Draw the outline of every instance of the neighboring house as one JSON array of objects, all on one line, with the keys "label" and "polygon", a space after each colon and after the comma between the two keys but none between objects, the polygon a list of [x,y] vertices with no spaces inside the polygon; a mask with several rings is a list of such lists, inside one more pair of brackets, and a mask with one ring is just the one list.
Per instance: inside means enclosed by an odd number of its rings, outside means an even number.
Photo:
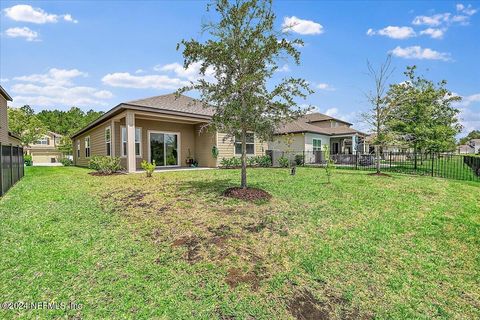
[{"label": "neighboring house", "polygon": [[26,149],[26,153],[32,156],[32,161],[34,165],[50,164],[59,162],[63,155],[57,148],[63,135],[48,131],[43,137],[34,143],[25,148]]},{"label": "neighboring house", "polygon": [[331,154],[351,154],[357,151],[365,152],[368,151],[368,147],[364,142],[367,135],[351,127],[351,123],[320,113],[310,113],[298,119],[281,126],[275,131],[275,135],[272,141],[268,143],[268,148],[272,150],[287,151],[304,152],[321,151],[325,145],[329,146]]},{"label": "neighboring house", "polygon": [[20,138],[16,135],[8,131],[8,116],[7,101],[12,101],[12,99],[8,93],[4,89],[1,85],[0,88],[0,143],[3,145],[7,145],[20,146],[21,144]]},{"label": "neighboring house", "polygon": [[[380,151],[386,153],[414,153],[413,148],[409,147],[407,143],[399,141],[392,141],[394,142],[389,142],[385,145],[380,147]],[[367,151],[372,154],[375,153],[375,146],[373,142],[376,137],[376,133],[372,133],[366,137],[365,142],[368,146]]]},{"label": "neighboring house", "polygon": [[472,139],[465,144],[463,145],[459,145],[457,149],[459,154],[479,154],[480,152],[480,139]]},{"label": "neighboring house", "polygon": [[[197,161],[199,167],[215,167],[219,166],[221,159],[240,156],[241,147],[239,141],[228,139],[226,134],[217,132],[207,132],[201,128],[210,122],[214,113],[213,109],[205,108],[197,101],[181,94],[177,99],[175,94],[169,94],[121,103],[72,136],[74,159],[74,164],[78,166],[88,166],[90,158],[95,155],[113,155],[121,158],[121,164],[129,173],[140,169],[142,160],[155,161],[158,167],[188,166],[192,160]],[[247,152],[250,156],[257,155],[263,155],[266,147],[252,132],[247,139]],[[214,158],[212,151],[213,147],[218,148],[218,157]]]}]

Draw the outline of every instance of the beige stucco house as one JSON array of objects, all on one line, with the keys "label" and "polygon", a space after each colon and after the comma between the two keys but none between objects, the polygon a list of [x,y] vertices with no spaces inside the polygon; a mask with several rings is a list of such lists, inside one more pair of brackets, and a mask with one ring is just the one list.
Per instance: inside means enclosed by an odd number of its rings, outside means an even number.
[{"label": "beige stucco house", "polygon": [[[87,126],[72,136],[74,156],[74,164],[78,166],[88,166],[90,158],[95,155],[113,155],[121,158],[121,165],[129,172],[134,172],[141,169],[140,163],[144,160],[150,161],[154,160],[159,168],[188,166],[194,160],[202,167],[215,167],[219,166],[221,159],[239,156],[240,144],[225,134],[217,132],[207,132],[201,128],[211,120],[213,113],[212,109],[205,108],[197,101],[189,97],[182,95],[178,97],[173,93],[144,99],[121,103]],[[260,141],[253,133],[248,137],[247,146],[247,152],[250,156],[263,155],[267,145]],[[218,150],[218,157],[214,157],[212,151],[214,147]]]},{"label": "beige stucco house", "polygon": [[63,156],[63,155],[57,148],[63,135],[48,131],[43,137],[34,143],[25,148],[27,154],[31,155],[33,164],[36,165],[58,163]]},{"label": "beige stucco house", "polygon": [[20,146],[21,144],[19,137],[12,133],[8,129],[8,115],[7,102],[13,100],[10,96],[4,89],[1,85],[0,88],[0,143],[3,145],[7,145]]},{"label": "beige stucco house", "polygon": [[319,113],[312,113],[277,128],[274,138],[268,145],[268,149],[273,150],[299,152],[307,151],[305,152],[322,151],[325,145],[329,146],[330,153],[335,154],[351,154],[357,151],[368,152],[368,147],[365,143],[366,134],[352,128],[352,124],[343,120]]}]

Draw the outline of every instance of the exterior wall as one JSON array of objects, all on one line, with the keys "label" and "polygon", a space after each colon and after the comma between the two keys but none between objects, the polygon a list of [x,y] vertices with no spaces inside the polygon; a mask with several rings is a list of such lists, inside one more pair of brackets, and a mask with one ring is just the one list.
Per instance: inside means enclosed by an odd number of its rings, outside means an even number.
[{"label": "exterior wall", "polygon": [[[219,166],[222,158],[227,158],[238,157],[241,155],[235,154],[235,149],[234,140],[230,137],[229,139],[227,134],[223,133],[217,133],[217,147],[219,151],[219,155],[218,156],[216,165]],[[263,142],[256,136],[254,138],[254,156],[264,155],[268,145],[267,143]]]},{"label": "exterior wall", "polygon": [[[189,153],[191,157],[195,157],[195,127],[191,124],[187,124],[171,122],[166,122],[153,120],[135,119],[135,127],[142,127],[142,156],[137,158],[137,169],[141,169],[140,163],[143,160],[151,161],[148,157],[148,130],[158,131],[162,131],[180,133],[179,141],[180,149],[180,153],[179,166],[186,166],[186,160]],[[124,161],[126,166],[126,158],[121,159]]]},{"label": "exterior wall", "polygon": [[33,144],[29,146],[26,151],[30,156],[31,154],[33,163],[48,163],[59,162],[64,155],[56,149],[56,147],[59,141],[56,141],[54,134],[48,133],[44,136],[49,138],[47,145],[41,144]]},{"label": "exterior wall", "polygon": [[301,133],[296,133],[298,134],[294,134],[292,139],[292,143],[290,147],[286,144],[285,139],[285,135],[278,135],[274,136],[273,140],[269,142],[268,143],[268,149],[272,150],[285,151],[304,151],[305,149],[306,138],[305,134]]},{"label": "exterior wall", "polygon": [[7,101],[4,97],[0,95],[0,143],[5,144],[9,144],[10,142],[8,134],[8,124],[7,105]]},{"label": "exterior wall", "polygon": [[313,151],[313,139],[321,139],[322,149],[324,145],[326,145],[330,146],[330,137],[325,135],[318,134],[312,133],[306,133],[305,136],[305,151]]},{"label": "exterior wall", "polygon": [[308,124],[314,125],[318,127],[325,128],[344,127],[351,127],[345,123],[339,121],[333,120],[323,120],[325,121],[311,122]]},{"label": "exterior wall", "polygon": [[[90,135],[90,156],[99,155],[106,155],[105,134],[105,128],[111,125],[111,121],[107,121],[103,123],[80,135],[73,140],[73,152],[74,164],[78,166],[85,166],[85,167],[89,165],[89,159],[85,155],[85,138]],[[77,158],[77,141],[80,141],[80,156],[81,157]]]},{"label": "exterior wall", "polygon": [[217,164],[217,160],[212,155],[212,147],[216,145],[216,140],[217,134],[212,132],[208,132],[204,131],[200,132],[201,125],[195,125],[195,159],[200,167],[215,167]]}]

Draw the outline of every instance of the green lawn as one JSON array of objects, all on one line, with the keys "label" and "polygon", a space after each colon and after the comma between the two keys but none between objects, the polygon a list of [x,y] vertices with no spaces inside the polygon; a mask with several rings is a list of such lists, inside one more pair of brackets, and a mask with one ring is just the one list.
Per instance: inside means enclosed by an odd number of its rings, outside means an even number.
[{"label": "green lawn", "polygon": [[324,170],[317,168],[298,168],[296,176],[289,176],[287,169],[250,169],[249,176],[251,186],[263,188],[274,196],[268,203],[249,203],[220,197],[221,190],[239,183],[239,170],[217,170],[161,173],[148,180],[142,175],[90,176],[87,169],[71,167],[28,168],[25,178],[13,187],[0,202],[0,302],[74,302],[82,305],[81,310],[0,310],[0,319],[21,318],[148,319],[288,319],[310,315],[314,319],[377,318],[381,319],[480,318],[480,183],[401,175],[386,177],[367,176],[365,172],[340,170],[333,176],[333,185],[326,185]]}]

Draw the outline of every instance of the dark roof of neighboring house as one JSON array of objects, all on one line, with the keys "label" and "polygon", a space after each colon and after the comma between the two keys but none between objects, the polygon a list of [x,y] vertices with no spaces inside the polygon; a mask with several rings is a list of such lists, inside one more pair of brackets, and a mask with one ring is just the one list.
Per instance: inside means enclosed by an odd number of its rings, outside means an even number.
[{"label": "dark roof of neighboring house", "polygon": [[210,120],[213,114],[213,109],[203,107],[199,101],[190,97],[184,95],[180,95],[177,97],[175,93],[172,93],[143,99],[135,100],[119,104],[85,127],[71,136],[73,138],[87,131],[92,128],[127,109],[131,109],[139,111],[143,111],[156,112],[169,115],[193,117],[203,121]]},{"label": "dark roof of neighboring house", "polygon": [[316,112],[317,113],[312,113],[308,114],[303,117],[304,118],[306,119],[306,122],[317,122],[322,121],[333,120],[344,123],[350,125],[352,125],[352,123],[336,118],[329,116],[328,115]]},{"label": "dark roof of neighboring house", "polygon": [[[334,118],[318,113],[314,114],[310,114],[293,121],[287,123],[281,126],[279,126],[275,132],[275,134],[300,133],[310,132],[311,133],[316,133],[326,135],[337,135],[354,134],[356,133],[364,135],[366,134],[353,128],[344,126],[338,127],[319,127],[309,123],[320,121],[329,120]],[[310,121],[307,119],[313,119],[318,119],[314,121]],[[347,122],[341,121],[345,123]],[[325,120],[318,120],[323,119]]]},{"label": "dark roof of neighboring house", "polygon": [[8,101],[13,101],[10,95],[6,92],[4,88],[0,85],[0,94]]}]

